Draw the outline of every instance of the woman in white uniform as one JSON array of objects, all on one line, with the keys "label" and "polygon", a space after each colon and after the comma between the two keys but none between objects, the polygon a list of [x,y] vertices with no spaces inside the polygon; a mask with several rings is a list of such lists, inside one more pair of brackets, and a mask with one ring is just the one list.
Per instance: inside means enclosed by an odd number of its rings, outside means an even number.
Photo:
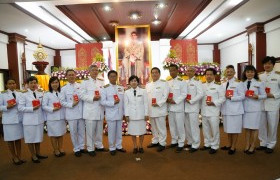
[{"label": "woman in white uniform", "polygon": [[60,83],[58,78],[56,77],[51,77],[49,81],[49,92],[45,93],[43,97],[42,107],[45,112],[46,116],[48,132],[48,136],[50,137],[52,146],[54,150],[54,154],[56,157],[60,157],[65,155],[65,153],[62,147],[63,145],[63,136],[66,132],[66,124],[64,116],[64,108],[62,108],[60,101]]},{"label": "woman in white uniform", "polygon": [[43,133],[44,119],[43,112],[41,106],[43,96],[43,92],[39,90],[36,90],[38,85],[38,81],[36,77],[32,76],[27,79],[27,82],[29,89],[22,92],[21,96],[19,98],[19,105],[18,107],[19,111],[23,112],[23,121],[24,139],[27,144],[32,157],[31,158],[34,163],[40,163],[40,159],[46,159],[47,157],[40,154],[40,144],[43,140]]},{"label": "woman in white uniform", "polygon": [[23,134],[22,115],[18,110],[18,98],[20,94],[20,93],[16,88],[16,83],[14,79],[8,79],[5,84],[7,88],[7,90],[3,91],[0,95],[0,111],[2,111],[3,112],[2,119],[4,134],[4,141],[6,141],[8,145],[10,152],[12,156],[12,160],[15,165],[21,165],[21,164],[26,162],[27,161],[21,159],[21,139],[23,138]]},{"label": "woman in white uniform", "polygon": [[263,101],[267,96],[265,90],[264,83],[260,81],[256,70],[254,66],[250,65],[247,65],[243,73],[242,79],[245,92],[244,109],[245,112],[243,118],[243,128],[245,128],[245,135],[246,143],[244,153],[250,154],[254,154],[255,150],[255,143],[257,139],[258,131],[260,124],[262,112],[262,105]]},{"label": "woman in white uniform", "polygon": [[[133,144],[134,146],[133,153],[135,154],[139,152],[140,153],[144,153],[143,146],[142,146],[144,138],[144,134],[146,133],[146,121],[144,120],[148,120],[148,102],[146,90],[139,87],[138,86],[139,82],[139,78],[137,76],[133,75],[129,78],[129,83],[131,87],[131,88],[126,91],[125,90],[124,99],[124,104],[126,120],[128,122],[128,132],[132,137]],[[139,147],[137,146],[136,137],[137,136],[139,136]]]}]

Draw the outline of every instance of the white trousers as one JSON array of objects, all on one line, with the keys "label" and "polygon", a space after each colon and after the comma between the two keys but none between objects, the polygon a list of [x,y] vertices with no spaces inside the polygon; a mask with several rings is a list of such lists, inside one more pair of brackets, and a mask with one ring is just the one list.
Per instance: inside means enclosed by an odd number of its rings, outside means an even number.
[{"label": "white trousers", "polygon": [[277,131],[279,120],[279,111],[266,111],[262,113],[262,118],[260,122],[259,133],[260,145],[263,146],[273,149],[275,147],[277,140]]},{"label": "white trousers", "polygon": [[155,144],[159,143],[162,146],[166,146],[167,131],[166,128],[166,117],[164,116],[160,117],[150,117],[151,126],[152,134],[153,134],[152,143]]},{"label": "white trousers", "polygon": [[202,119],[202,123],[204,139],[204,146],[209,147],[216,150],[219,148],[220,140],[219,125],[220,119],[219,121],[219,116],[213,116],[209,117],[203,116]]},{"label": "white trousers", "polygon": [[78,119],[74,120],[68,120],[69,127],[71,136],[72,143],[74,147],[73,151],[76,152],[82,150],[80,149],[84,149],[85,143],[85,120],[83,119]]},{"label": "white trousers", "polygon": [[192,146],[192,148],[198,149],[200,145],[200,136],[199,119],[199,114],[194,112],[195,113],[185,113],[185,129],[187,144]]},{"label": "white trousers", "polygon": [[94,151],[95,149],[95,147],[100,149],[104,147],[102,141],[103,143],[103,120],[86,120],[86,138],[87,150],[90,151]]},{"label": "white trousers", "polygon": [[184,112],[169,112],[168,118],[169,122],[169,125],[171,137],[171,144],[175,144],[178,143],[178,147],[182,147],[184,146],[185,138],[186,135],[185,134],[184,122],[185,114]]},{"label": "white trousers", "polygon": [[108,127],[108,136],[109,146],[109,150],[112,151],[116,150],[116,148],[118,149],[122,149],[122,120],[116,120],[112,121],[107,121]]}]

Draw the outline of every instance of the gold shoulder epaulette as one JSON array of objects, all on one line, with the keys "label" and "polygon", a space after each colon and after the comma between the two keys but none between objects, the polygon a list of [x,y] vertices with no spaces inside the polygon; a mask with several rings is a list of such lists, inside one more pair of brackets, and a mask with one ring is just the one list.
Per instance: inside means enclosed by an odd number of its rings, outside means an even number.
[{"label": "gold shoulder epaulette", "polygon": [[263,71],[261,72],[257,73],[259,74],[263,74],[265,72]]},{"label": "gold shoulder epaulette", "polygon": [[183,81],[183,79],[182,78],[178,78],[179,81]]},{"label": "gold shoulder epaulette", "polygon": [[240,80],[236,79],[235,78],[235,82],[242,82]]},{"label": "gold shoulder epaulette", "polygon": [[206,83],[206,81],[204,82],[202,82],[202,84]]},{"label": "gold shoulder epaulette", "polygon": [[199,78],[195,77],[194,80],[199,81]]},{"label": "gold shoulder epaulette", "polygon": [[130,85],[129,87],[127,87],[124,89],[125,91],[131,89]]},{"label": "gold shoulder epaulette", "polygon": [[15,91],[20,92],[22,91],[19,89],[15,89]]},{"label": "gold shoulder epaulette", "polygon": [[261,80],[259,79],[256,81],[261,82]]},{"label": "gold shoulder epaulette", "polygon": [[143,89],[147,88],[146,87],[145,85],[140,85],[139,87]]},{"label": "gold shoulder epaulette", "polygon": [[221,85],[221,82],[213,82],[216,84]]},{"label": "gold shoulder epaulette", "polygon": [[[165,82],[166,82],[166,80],[160,79],[160,81]],[[170,78],[170,80],[171,80],[171,79]]]},{"label": "gold shoulder epaulette", "polygon": [[97,77],[98,80],[103,81],[104,81],[104,79],[98,78]]},{"label": "gold shoulder epaulette", "polygon": [[24,93],[28,92],[28,90],[23,90],[20,92]]},{"label": "gold shoulder epaulette", "polygon": [[36,90],[39,92],[45,92],[43,90],[39,89]]},{"label": "gold shoulder epaulette", "polygon": [[111,84],[108,84],[102,87],[106,88],[110,86],[110,85]]},{"label": "gold shoulder epaulette", "polygon": [[5,90],[3,91],[0,92],[2,93],[7,93],[9,91]]},{"label": "gold shoulder epaulette", "polygon": [[275,71],[275,73],[280,75],[280,71]]}]

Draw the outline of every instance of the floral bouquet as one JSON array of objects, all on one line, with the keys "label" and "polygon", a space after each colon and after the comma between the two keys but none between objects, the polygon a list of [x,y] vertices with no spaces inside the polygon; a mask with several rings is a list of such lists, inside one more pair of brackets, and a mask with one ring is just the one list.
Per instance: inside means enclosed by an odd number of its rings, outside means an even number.
[{"label": "floral bouquet", "polygon": [[109,70],[109,67],[104,63],[104,59],[102,55],[100,53],[96,53],[95,57],[92,59],[93,61],[92,65],[96,65],[98,68],[99,72],[105,72]]},{"label": "floral bouquet", "polygon": [[182,64],[179,68],[179,74],[182,75],[186,75],[186,72],[188,67],[194,67],[196,70],[195,76],[196,74],[196,76],[200,76],[204,75],[206,69],[211,68],[215,69],[217,73],[217,75],[220,75],[221,74],[221,70],[219,64],[215,63],[199,63],[194,65],[188,64]]},{"label": "floral bouquet", "polygon": [[[55,68],[51,74],[52,78],[54,75],[54,77],[58,77],[59,80],[66,80],[66,73],[67,69],[70,69],[68,68],[57,68],[56,70]],[[77,68],[73,70],[76,72],[76,79],[82,80],[84,79],[88,79],[90,76],[89,71],[86,69],[81,69]]]},{"label": "floral bouquet", "polygon": [[164,69],[168,69],[171,64],[174,64],[178,66],[179,67],[183,66],[182,65],[181,60],[178,58],[177,58],[175,50],[171,49],[169,52],[169,53],[167,57],[164,61],[163,64],[164,64],[163,67]]}]

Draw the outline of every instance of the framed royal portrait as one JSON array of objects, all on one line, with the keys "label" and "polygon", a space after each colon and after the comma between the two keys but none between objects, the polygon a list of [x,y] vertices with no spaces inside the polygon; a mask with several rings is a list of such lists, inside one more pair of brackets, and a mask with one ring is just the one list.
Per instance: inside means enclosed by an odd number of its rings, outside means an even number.
[{"label": "framed royal portrait", "polygon": [[244,71],[246,66],[250,64],[247,62],[242,62],[237,64],[238,72],[237,70],[238,79],[241,80],[242,78],[242,74]]},{"label": "framed royal portrait", "polygon": [[150,25],[134,25],[132,26],[115,26],[116,48],[116,69],[119,75],[119,83],[123,85],[123,86],[127,86],[129,77],[132,75],[136,75],[140,80],[140,84],[144,85],[149,81],[150,71],[152,66],[151,61],[150,42],[151,44]]}]

